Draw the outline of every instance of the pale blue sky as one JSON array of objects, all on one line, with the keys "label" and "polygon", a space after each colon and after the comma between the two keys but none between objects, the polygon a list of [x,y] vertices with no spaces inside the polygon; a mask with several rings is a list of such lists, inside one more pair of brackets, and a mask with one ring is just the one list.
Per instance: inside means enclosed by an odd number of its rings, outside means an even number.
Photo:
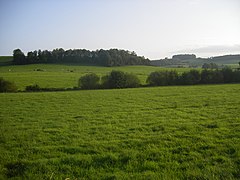
[{"label": "pale blue sky", "polygon": [[153,59],[168,57],[176,53],[194,53],[198,56],[205,56],[240,53],[240,0],[0,0],[0,55],[11,55],[13,50],[19,48],[26,52],[39,49],[46,49],[50,50],[61,47],[65,49],[83,48],[93,50],[115,48],[124,49],[137,52],[137,54]]}]

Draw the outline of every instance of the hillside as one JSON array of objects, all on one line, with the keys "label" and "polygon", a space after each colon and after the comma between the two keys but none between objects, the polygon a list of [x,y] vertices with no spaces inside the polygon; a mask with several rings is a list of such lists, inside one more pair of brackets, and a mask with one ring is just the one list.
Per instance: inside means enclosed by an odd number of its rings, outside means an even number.
[{"label": "hillside", "polygon": [[229,55],[219,56],[208,58],[204,58],[198,57],[198,58],[192,56],[191,55],[189,59],[189,56],[182,56],[180,59],[178,55],[174,55],[172,58],[168,59],[167,58],[158,60],[153,60],[149,63],[152,65],[157,66],[176,67],[180,66],[187,67],[200,67],[205,63],[214,63],[221,66],[222,65],[227,65],[238,64],[240,61],[240,55]]},{"label": "hillside", "polygon": [[12,64],[13,57],[11,56],[0,56],[0,66],[7,66]]},{"label": "hillside", "polygon": [[[152,72],[157,71],[163,71],[167,69],[166,68],[151,66],[120,66],[114,67],[92,66],[89,65],[87,66],[72,64],[33,64],[29,65],[18,65],[0,66],[0,73],[2,78],[15,82],[18,88],[22,90],[28,85],[37,84],[42,87],[65,88],[71,88],[78,85],[78,79],[82,76],[88,73],[95,73],[100,76],[105,75],[113,70],[119,70],[130,73],[136,74],[139,79],[140,79],[142,84],[146,83],[147,76]],[[189,71],[189,68],[174,68],[177,72],[181,73],[185,71]],[[167,70],[172,70],[169,67]]]}]

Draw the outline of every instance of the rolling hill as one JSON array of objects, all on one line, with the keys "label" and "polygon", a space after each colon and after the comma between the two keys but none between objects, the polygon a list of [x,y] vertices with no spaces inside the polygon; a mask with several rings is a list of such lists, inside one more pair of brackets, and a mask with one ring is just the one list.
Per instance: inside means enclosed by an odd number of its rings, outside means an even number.
[{"label": "rolling hill", "polygon": [[168,58],[157,60],[152,60],[150,63],[151,65],[156,66],[176,67],[182,66],[183,67],[200,67],[205,63],[214,63],[221,66],[222,65],[229,65],[238,64],[240,61],[240,55],[230,55],[218,56],[207,58],[203,58],[194,56],[190,56],[186,54],[187,55],[183,56],[182,55],[179,57],[175,55],[172,58],[168,59]]}]

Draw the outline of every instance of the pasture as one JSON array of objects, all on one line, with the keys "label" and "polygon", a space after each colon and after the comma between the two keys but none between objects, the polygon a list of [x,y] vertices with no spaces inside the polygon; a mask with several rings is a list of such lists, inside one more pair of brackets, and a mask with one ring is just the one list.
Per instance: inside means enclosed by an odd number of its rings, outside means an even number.
[{"label": "pasture", "polygon": [[[26,86],[37,84],[41,87],[46,88],[72,88],[78,86],[78,79],[83,75],[93,72],[100,76],[103,76],[113,70],[120,70],[122,71],[136,74],[141,81],[142,84],[145,84],[147,76],[152,72],[158,70],[166,70],[166,68],[157,67],[151,66],[130,66],[112,67],[90,66],[67,65],[51,64],[35,64],[31,65],[27,65],[7,66],[0,66],[0,76],[7,80],[15,82],[17,86],[20,90],[24,90]],[[174,68],[180,73],[190,70],[188,68]]]},{"label": "pasture", "polygon": [[[150,179],[240,179],[240,84],[222,85],[175,86],[151,88],[75,91],[35,93],[0,93],[0,179],[12,178],[17,179]],[[45,73],[33,71],[37,65],[29,65],[24,74],[20,66],[10,67],[13,71],[9,72],[1,66],[1,72],[4,72],[5,77],[14,80],[21,80],[22,87],[35,81],[39,82],[43,75],[38,78],[38,74],[46,73],[46,78],[41,83],[58,86],[60,81],[64,83],[64,87],[73,85],[80,74],[95,70],[100,74],[107,72],[108,68],[98,67],[89,67],[85,68],[69,66],[69,69],[74,69],[73,74],[64,70],[59,75],[59,69],[64,68],[60,65],[54,66],[38,65],[40,69],[46,69]],[[146,76],[142,68],[139,72]],[[127,71],[129,67],[121,67]],[[32,79],[28,80],[30,73]]]}]

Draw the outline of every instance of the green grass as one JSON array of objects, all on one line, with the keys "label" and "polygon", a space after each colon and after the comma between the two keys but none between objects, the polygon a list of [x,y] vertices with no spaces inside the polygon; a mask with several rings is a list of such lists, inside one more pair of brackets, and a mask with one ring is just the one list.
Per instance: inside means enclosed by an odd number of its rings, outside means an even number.
[{"label": "green grass", "polygon": [[[151,88],[145,88],[114,90],[98,90],[37,93],[18,93],[0,94],[0,155],[0,180],[9,178],[16,179],[105,179],[240,179],[240,85],[203,85],[201,86],[179,86]],[[99,72],[106,72],[104,68],[98,68]],[[32,72],[33,66],[29,66],[29,72]]]},{"label": "green grass", "polygon": [[[152,72],[158,70],[166,70],[166,68],[157,67],[149,66],[132,66],[112,67],[90,66],[65,65],[52,64],[36,64],[32,65],[28,65],[8,66],[0,66],[0,76],[7,80],[14,81],[20,90],[24,90],[26,86],[37,84],[41,87],[46,88],[70,88],[74,87],[78,85],[78,79],[83,75],[90,72],[93,72],[101,76],[105,75],[114,69],[115,70],[121,70],[127,72],[136,74],[140,79],[142,84],[145,84],[147,76]],[[176,68],[179,73],[189,70],[188,68]],[[44,71],[37,71],[35,70],[40,69]]]}]

